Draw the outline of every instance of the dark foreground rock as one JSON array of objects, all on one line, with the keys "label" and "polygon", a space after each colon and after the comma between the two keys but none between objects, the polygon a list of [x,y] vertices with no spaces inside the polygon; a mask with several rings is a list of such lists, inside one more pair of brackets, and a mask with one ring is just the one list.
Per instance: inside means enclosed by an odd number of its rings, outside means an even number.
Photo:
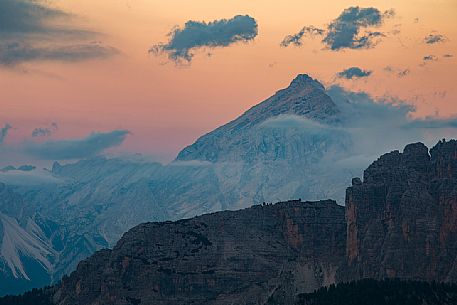
[{"label": "dark foreground rock", "polygon": [[346,204],[346,215],[348,224],[347,243],[348,268],[340,272],[341,280],[351,280],[363,278],[381,279],[386,278],[396,278],[432,281],[457,281],[457,141],[453,140],[448,142],[440,142],[428,152],[427,147],[421,143],[407,145],[402,153],[395,151],[384,155],[372,164],[364,173],[364,182],[353,180],[353,186],[347,189]]},{"label": "dark foreground rock", "polygon": [[55,303],[60,305],[73,304],[89,305],[94,304],[126,305],[131,304],[267,304],[292,304],[298,292],[310,292],[320,287],[334,282],[337,270],[345,255],[345,230],[344,207],[339,206],[333,201],[309,202],[291,201],[272,205],[258,206],[236,212],[226,211],[175,222],[142,224],[127,232],[113,250],[105,250],[80,263],[76,271],[69,277],[64,279],[54,299]]}]

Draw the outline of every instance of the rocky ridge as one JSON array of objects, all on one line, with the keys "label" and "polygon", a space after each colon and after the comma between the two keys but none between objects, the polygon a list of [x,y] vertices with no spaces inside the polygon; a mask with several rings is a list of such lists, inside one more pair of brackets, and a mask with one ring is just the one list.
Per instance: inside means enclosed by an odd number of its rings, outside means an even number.
[{"label": "rocky ridge", "polygon": [[364,182],[357,179],[353,180],[353,186],[347,189],[346,204],[346,215],[348,224],[347,239],[347,249],[348,267],[341,278],[346,279],[368,278],[381,279],[387,277],[433,281],[457,281],[457,141],[453,140],[447,142],[443,140],[430,150],[430,155],[426,146],[421,143],[409,144],[402,153],[396,151],[383,155],[364,172]]},{"label": "rocky ridge", "polygon": [[[312,146],[305,143],[312,141],[307,134],[308,139],[301,137],[297,139],[297,135],[293,136],[285,130],[276,131],[276,133],[264,128],[262,124],[272,119],[283,116],[294,116],[312,120],[317,123],[330,124],[336,124],[339,120],[340,110],[327,93],[323,85],[306,74],[299,74],[288,87],[277,92],[272,96],[259,104],[253,107],[236,119],[199,138],[195,143],[183,149],[178,155],[176,161],[196,160],[214,162],[241,161],[241,160],[250,162],[257,161],[298,158],[304,158],[307,151],[315,146],[320,146],[321,155],[333,145],[344,143],[345,139],[337,141],[337,137],[315,138]],[[284,136],[287,140],[277,140]]]},{"label": "rocky ridge", "polygon": [[345,228],[344,208],[332,201],[312,202],[292,201],[273,205],[257,206],[234,212],[226,211],[173,222],[143,224],[127,232],[113,250],[104,250],[79,264],[77,271],[63,281],[54,298],[56,304],[108,304],[140,304],[274,304],[279,301],[289,305],[298,291],[310,291],[327,284],[334,282],[339,263],[344,257]]}]

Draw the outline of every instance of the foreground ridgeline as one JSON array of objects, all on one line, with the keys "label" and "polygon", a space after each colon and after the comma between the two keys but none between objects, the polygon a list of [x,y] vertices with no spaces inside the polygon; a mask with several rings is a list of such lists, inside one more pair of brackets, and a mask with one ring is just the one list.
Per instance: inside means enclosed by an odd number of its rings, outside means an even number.
[{"label": "foreground ridgeline", "polygon": [[[347,191],[346,208],[339,206],[333,201],[304,202],[300,200],[271,204],[258,205],[244,210],[218,212],[175,222],[149,223],[140,225],[127,232],[112,250],[102,250],[79,264],[77,270],[55,287],[36,291],[21,298],[11,298],[0,304],[111,305],[163,305],[288,304],[321,305],[332,304],[429,304],[456,304],[456,286],[444,284],[428,284],[423,282],[457,282],[457,140],[442,141],[429,151],[422,143],[409,144],[402,153],[396,151],[383,155],[365,171],[363,179],[355,178]],[[341,284],[313,292],[323,286],[363,279],[357,283]],[[396,278],[406,281],[384,281],[385,278]]]},{"label": "foreground ridgeline", "polygon": [[272,301],[290,304],[298,291],[310,291],[334,282],[339,264],[344,259],[345,230],[344,209],[333,201],[311,202],[292,201],[273,205],[258,206],[234,212],[225,211],[176,222],[142,224],[127,232],[113,250],[101,251],[81,263],[72,275],[64,279],[55,296],[57,304],[212,304],[263,304]]}]

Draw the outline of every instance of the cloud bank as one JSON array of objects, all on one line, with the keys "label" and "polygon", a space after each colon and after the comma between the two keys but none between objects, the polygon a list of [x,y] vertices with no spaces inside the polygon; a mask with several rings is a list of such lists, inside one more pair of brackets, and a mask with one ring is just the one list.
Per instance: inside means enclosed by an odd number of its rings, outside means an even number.
[{"label": "cloud bank", "polygon": [[258,26],[255,19],[247,15],[238,15],[230,19],[226,19],[216,20],[208,23],[206,22],[190,21],[186,22],[183,28],[178,27],[172,30],[168,35],[170,38],[168,42],[155,45],[148,51],[153,54],[167,53],[169,58],[176,62],[185,61],[190,62],[194,55],[191,51],[204,47],[212,48],[221,47],[226,47],[238,42],[248,42],[254,39],[258,33]]},{"label": "cloud bank", "polygon": [[85,42],[85,40],[97,37],[98,33],[75,27],[69,26],[70,19],[76,17],[61,10],[50,7],[46,1],[36,0],[1,0],[0,5],[0,66],[7,66],[12,67],[26,62],[54,60],[68,62],[75,62],[84,60],[106,58],[114,55],[118,52],[114,48],[92,43]]},{"label": "cloud bank", "polygon": [[340,78],[351,79],[358,78],[362,78],[370,76],[372,73],[372,71],[370,70],[362,70],[361,68],[357,67],[351,67],[349,68],[344,70],[338,73],[337,76]]},{"label": "cloud bank", "polygon": [[351,92],[346,90],[339,86],[332,86],[327,91],[327,93],[337,105],[342,112],[341,128],[348,132],[354,140],[354,152],[375,157],[382,151],[388,152],[392,150],[401,148],[407,143],[421,141],[431,145],[448,134],[446,129],[453,129],[452,134],[455,134],[455,128],[457,128],[457,118],[451,118],[445,119],[437,118],[415,119],[411,117],[415,110],[414,106],[407,104],[403,101],[392,99],[376,99],[363,92]]},{"label": "cloud bank", "polygon": [[409,69],[405,69],[395,68],[391,66],[386,66],[383,70],[388,73],[394,74],[395,75],[400,78],[404,77],[410,74],[411,71]]},{"label": "cloud bank", "polygon": [[333,171],[342,169],[347,170],[358,170],[362,171],[382,153],[403,148],[406,143],[421,141],[429,145],[435,144],[439,140],[446,136],[454,135],[457,128],[457,118],[442,119],[438,118],[413,119],[411,115],[415,111],[414,107],[399,100],[374,98],[366,93],[348,91],[340,86],[335,85],[325,90],[340,110],[339,121],[327,124],[297,115],[281,115],[269,119],[259,124],[259,128],[268,128],[298,132],[314,137],[330,139],[347,139],[350,144],[347,150],[341,149],[319,163],[319,167]]},{"label": "cloud bank", "polygon": [[25,185],[29,186],[32,185],[53,184],[57,184],[65,182],[60,179],[55,177],[52,173],[46,170],[42,169],[34,169],[29,171],[20,170],[16,170],[0,171],[0,182],[10,185]]},{"label": "cloud bank", "polygon": [[63,160],[80,159],[94,156],[104,151],[105,150],[122,144],[129,132],[126,130],[114,130],[114,131],[103,133],[93,133],[85,138],[79,139],[48,141],[40,143],[34,142],[28,142],[24,143],[22,148],[24,152],[31,156],[41,160]]}]

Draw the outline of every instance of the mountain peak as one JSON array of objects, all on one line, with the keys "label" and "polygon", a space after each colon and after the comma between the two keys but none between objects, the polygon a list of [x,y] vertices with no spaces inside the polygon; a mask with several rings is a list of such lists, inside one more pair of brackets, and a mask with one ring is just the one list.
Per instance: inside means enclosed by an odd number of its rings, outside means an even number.
[{"label": "mountain peak", "polygon": [[287,89],[299,89],[297,90],[306,89],[314,89],[325,90],[325,88],[320,82],[315,79],[314,79],[307,74],[298,74],[292,81]]},{"label": "mountain peak", "polygon": [[177,160],[197,160],[214,162],[224,160],[252,160],[258,158],[277,158],[275,150],[279,147],[285,147],[290,144],[285,138],[272,140],[270,150],[266,149],[262,144],[257,143],[258,139],[272,136],[265,134],[259,136],[259,132],[272,132],[258,129],[260,125],[268,120],[282,115],[299,117],[326,124],[337,122],[340,111],[336,105],[326,93],[324,86],[319,82],[306,74],[298,74],[287,88],[279,90],[275,94],[264,101],[256,105],[234,120],[201,137],[193,144],[183,149],[177,156]]}]

